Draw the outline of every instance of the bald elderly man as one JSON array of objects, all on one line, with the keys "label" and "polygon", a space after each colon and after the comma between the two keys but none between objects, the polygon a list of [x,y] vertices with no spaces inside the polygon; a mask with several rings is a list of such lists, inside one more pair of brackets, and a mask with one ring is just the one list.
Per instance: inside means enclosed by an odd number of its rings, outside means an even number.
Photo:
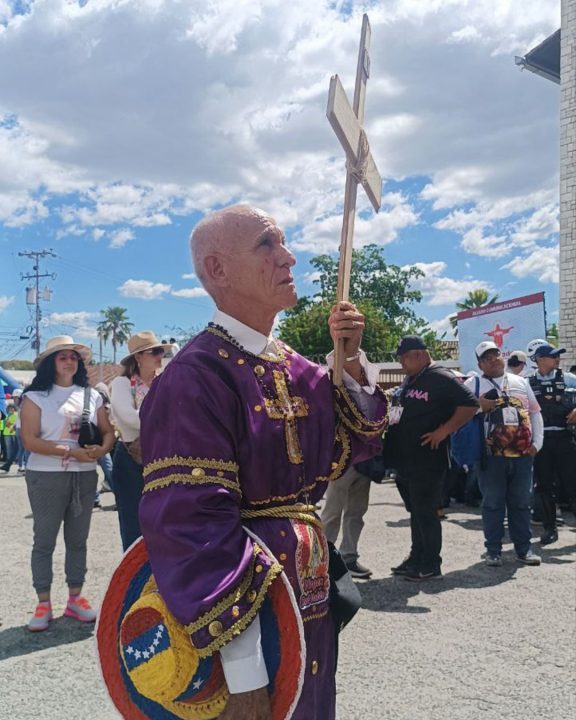
[{"label": "bald elderly man", "polygon": [[[306,650],[305,682],[292,720],[332,720],[335,716],[335,633],[329,605],[326,539],[313,509],[329,483],[341,476],[350,464],[375,455],[386,423],[386,400],[375,384],[374,370],[360,349],[365,319],[351,303],[334,307],[328,320],[332,337],[345,339],[345,387],[336,390],[327,372],[271,336],[277,313],[294,305],[297,299],[292,270],[296,260],[286,246],[284,235],[273,218],[244,204],[212,213],[197,225],[190,240],[196,273],[217,306],[213,321],[180,351],[152,387],[141,410],[141,432],[146,484],[140,508],[140,521],[157,585],[169,609],[184,626],[193,624],[192,643],[208,655],[219,652],[230,696],[221,720],[270,720],[269,679],[262,655],[259,614],[267,589],[283,570],[294,591],[303,622]],[[242,526],[248,527],[267,547],[257,545]],[[321,551],[308,554],[311,545]]]}]

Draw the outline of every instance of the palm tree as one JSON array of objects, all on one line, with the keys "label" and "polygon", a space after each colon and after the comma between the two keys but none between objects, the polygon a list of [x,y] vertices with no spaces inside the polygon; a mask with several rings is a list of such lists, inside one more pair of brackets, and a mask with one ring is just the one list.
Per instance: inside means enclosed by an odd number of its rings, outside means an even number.
[{"label": "palm tree", "polygon": [[[469,292],[464,301],[460,303],[456,303],[456,307],[459,311],[471,309],[480,307],[497,302],[498,298],[497,293],[490,297],[488,291],[482,288],[478,288]],[[454,330],[454,335],[458,336],[457,319],[457,314],[450,317],[450,321],[451,325]]]},{"label": "palm tree", "polygon": [[110,337],[113,349],[113,360],[116,364],[116,359],[117,347],[125,344],[130,336],[133,325],[128,319],[126,315],[127,309],[120,307],[110,307],[100,311],[104,318],[97,326],[97,331],[100,338],[105,344]]}]

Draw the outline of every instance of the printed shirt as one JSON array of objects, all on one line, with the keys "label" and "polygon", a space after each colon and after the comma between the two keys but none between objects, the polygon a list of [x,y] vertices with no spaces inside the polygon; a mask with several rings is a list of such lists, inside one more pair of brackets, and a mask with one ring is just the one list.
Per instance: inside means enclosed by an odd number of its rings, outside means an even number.
[{"label": "printed shirt", "polygon": [[[480,377],[479,394],[483,396],[493,390],[497,390],[499,397],[503,392],[521,403],[524,421],[532,433],[532,443],[539,450],[542,445],[543,439],[543,427],[540,412],[540,406],[527,379],[513,373],[506,372],[501,377],[489,379],[485,377]],[[510,457],[517,457],[521,454],[512,448],[512,450],[494,451],[494,454]],[[476,378],[470,378],[465,382],[465,386],[473,390],[476,383]],[[488,421],[490,416],[486,413],[484,428],[486,434],[489,428]]]}]

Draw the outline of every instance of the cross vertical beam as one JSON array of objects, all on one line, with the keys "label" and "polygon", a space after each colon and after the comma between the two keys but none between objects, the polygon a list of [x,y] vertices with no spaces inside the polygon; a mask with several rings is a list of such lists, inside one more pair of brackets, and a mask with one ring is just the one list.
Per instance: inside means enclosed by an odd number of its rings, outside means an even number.
[{"label": "cross vertical beam", "polygon": [[[371,30],[368,16],[364,14],[359,48],[353,106],[349,105],[345,92],[337,75],[331,77],[327,110],[327,117],[343,147],[347,157],[347,169],[341,238],[337,293],[337,302],[349,300],[349,292],[354,228],[358,183],[362,184],[376,212],[380,209],[382,183],[381,178],[370,152],[367,138],[363,128],[366,85],[370,72],[370,63],[369,48],[371,37]],[[342,371],[344,360],[344,342],[341,338],[335,345],[335,358],[333,378],[335,384],[339,386],[342,382]]]}]

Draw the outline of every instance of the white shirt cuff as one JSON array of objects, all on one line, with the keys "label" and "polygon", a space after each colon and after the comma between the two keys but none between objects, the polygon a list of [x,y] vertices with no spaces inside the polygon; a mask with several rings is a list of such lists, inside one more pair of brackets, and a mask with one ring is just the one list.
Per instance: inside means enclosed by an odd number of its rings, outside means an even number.
[{"label": "white shirt cuff", "polygon": [[[373,395],[375,390],[379,374],[379,370],[378,366],[368,361],[364,351],[360,349],[360,355],[359,360],[369,385],[362,386],[347,373],[346,370],[343,370],[343,381],[347,389],[352,392],[363,392],[369,395]],[[333,370],[334,360],[334,351],[331,351],[326,357],[327,364],[330,370]]]},{"label": "white shirt cuff", "polygon": [[248,628],[220,649],[220,654],[224,673],[230,694],[235,694],[252,691],[269,685],[269,680],[261,645],[261,633],[259,616],[258,614]]}]

